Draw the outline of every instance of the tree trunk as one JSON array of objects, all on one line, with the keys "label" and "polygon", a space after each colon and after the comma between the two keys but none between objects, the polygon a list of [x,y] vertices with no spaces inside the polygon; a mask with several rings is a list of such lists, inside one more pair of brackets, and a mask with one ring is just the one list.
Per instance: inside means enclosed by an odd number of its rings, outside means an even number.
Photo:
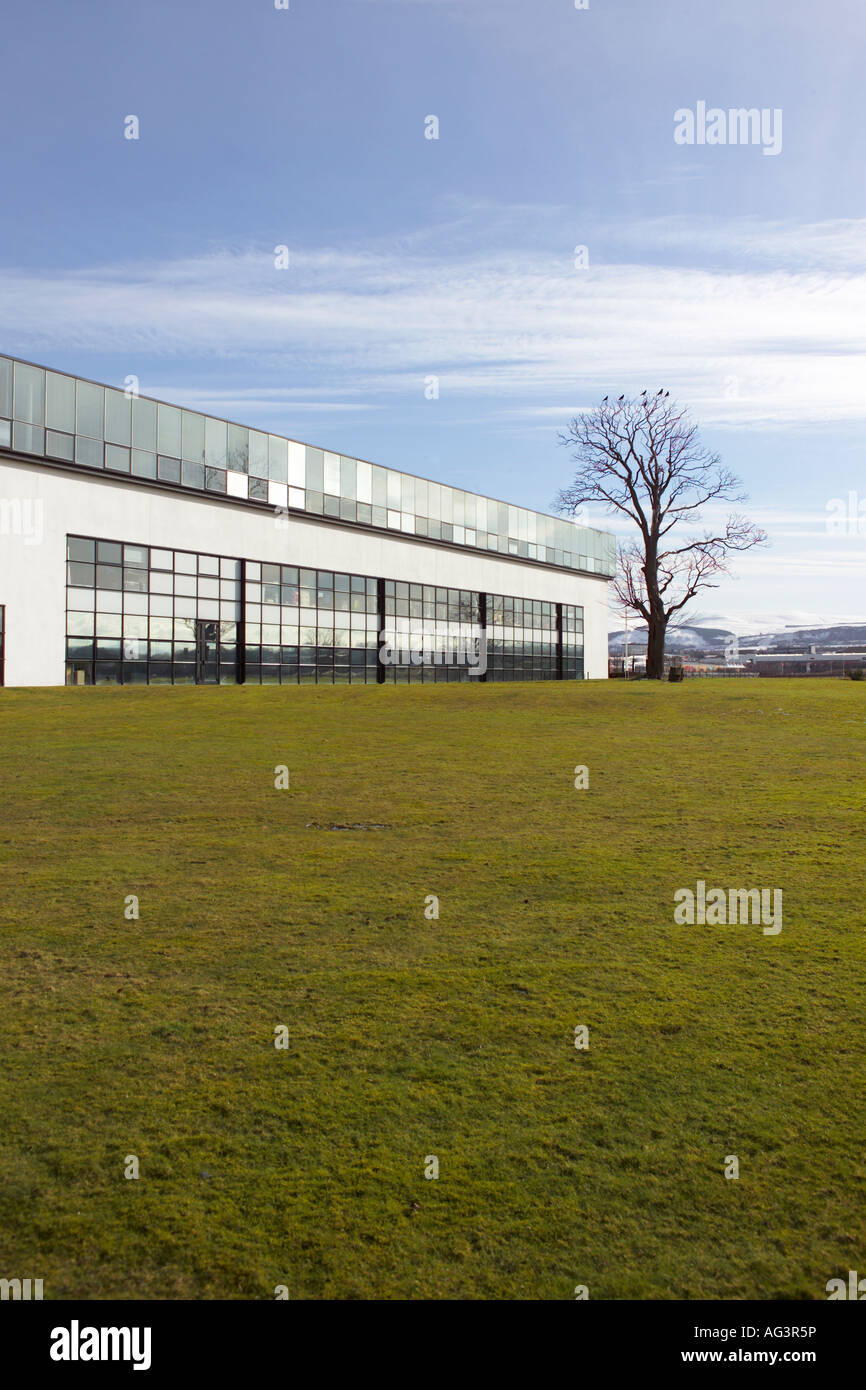
[{"label": "tree trunk", "polygon": [[649,679],[663,679],[664,671],[664,660],[666,629],[666,623],[663,617],[651,613],[650,620],[648,625],[646,674]]}]

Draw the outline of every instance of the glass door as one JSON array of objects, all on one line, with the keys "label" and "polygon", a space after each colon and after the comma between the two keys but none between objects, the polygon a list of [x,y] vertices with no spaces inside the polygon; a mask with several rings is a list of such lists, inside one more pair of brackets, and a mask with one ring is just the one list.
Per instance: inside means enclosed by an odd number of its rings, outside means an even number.
[{"label": "glass door", "polygon": [[197,620],[195,625],[196,641],[195,680],[197,684],[218,683],[218,642],[219,626],[216,621]]}]

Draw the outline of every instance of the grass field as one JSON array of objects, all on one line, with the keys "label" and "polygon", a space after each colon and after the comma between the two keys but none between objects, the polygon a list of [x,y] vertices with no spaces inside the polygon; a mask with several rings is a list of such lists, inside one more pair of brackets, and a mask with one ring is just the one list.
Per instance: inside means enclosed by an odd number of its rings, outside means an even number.
[{"label": "grass field", "polygon": [[[46,1298],[272,1298],[279,1284],[294,1298],[572,1298],[579,1283],[595,1298],[821,1298],[828,1278],[866,1267],[866,1102],[864,1098],[864,686],[814,679],[421,687],[5,690],[0,697],[3,1060],[0,1141],[0,1276],[44,1278]],[[701,878],[710,886],[783,889],[784,929],[675,925],[673,892]],[[274,789],[276,765],[290,768],[290,790]],[[589,766],[589,790],[574,788],[575,765]],[[440,897],[439,920],[424,917],[427,895]],[[723,1177],[727,1155],[739,1157],[739,1180]],[[128,1154],[139,1158],[139,1180],[123,1177]],[[130,894],[141,900],[138,922],[123,915]],[[574,1048],[578,1024],[589,1027],[589,1050]],[[427,1156],[439,1158],[439,1179],[424,1179]],[[277,1026],[289,1028],[289,1048],[274,1047]],[[384,829],[328,829],[361,822]]]}]

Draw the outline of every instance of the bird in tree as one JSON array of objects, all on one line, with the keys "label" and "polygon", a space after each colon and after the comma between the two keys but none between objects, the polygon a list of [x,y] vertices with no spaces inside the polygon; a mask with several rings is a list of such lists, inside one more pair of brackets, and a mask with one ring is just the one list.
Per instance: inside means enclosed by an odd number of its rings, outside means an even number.
[{"label": "bird in tree", "polygon": [[717,587],[721,576],[728,572],[732,554],[765,544],[768,537],[755,524],[733,511],[726,520],[703,527],[700,512],[706,504],[740,504],[746,500],[739,478],[721,464],[720,457],[701,445],[698,430],[685,409],[663,397],[663,390],[653,399],[620,397],[615,405],[603,403],[573,418],[558,442],[572,449],[577,468],[571,484],[560,491],[554,504],[559,513],[573,515],[586,503],[598,503],[631,519],[638,534],[619,548],[615,591],[621,603],[638,614],[647,624],[647,677],[662,679],[667,625],[700,590]]}]

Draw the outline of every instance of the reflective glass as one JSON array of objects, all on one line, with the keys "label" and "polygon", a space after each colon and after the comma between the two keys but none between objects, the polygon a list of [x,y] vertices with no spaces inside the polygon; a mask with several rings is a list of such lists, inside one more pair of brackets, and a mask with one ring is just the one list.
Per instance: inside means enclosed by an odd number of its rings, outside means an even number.
[{"label": "reflective glass", "polygon": [[203,464],[205,457],[205,417],[195,412],[183,410],[182,415],[182,455],[183,459]]},{"label": "reflective glass", "polygon": [[[288,473],[288,458],[289,446],[287,441],[271,434],[268,438],[268,449],[269,465],[268,476],[273,481],[286,484],[289,480]],[[300,484],[303,485],[303,477]]]},{"label": "reflective glass", "polygon": [[44,430],[39,426],[23,423],[17,420],[13,422],[12,435],[12,444],[14,449],[22,452],[40,455],[44,453]]},{"label": "reflective glass", "polygon": [[158,410],[157,453],[180,459],[182,450],[182,412],[179,408],[159,403]]},{"label": "reflective glass", "polygon": [[269,458],[268,435],[254,430],[249,430],[249,471],[251,475],[261,478],[269,478]]},{"label": "reflective glass", "polygon": [[0,357],[0,416],[12,417],[13,387],[13,363],[11,359]]},{"label": "reflective glass", "polygon": [[86,382],[76,381],[76,430],[78,434],[102,440],[104,432],[104,388]]},{"label": "reflective glass", "polygon": [[44,424],[45,372],[41,369],[16,362],[14,366],[14,418],[20,421],[39,426]]},{"label": "reflective glass", "polygon": [[227,465],[230,470],[245,474],[249,472],[249,429],[230,423],[227,429]]},{"label": "reflective glass", "polygon": [[66,375],[49,372],[46,375],[46,425],[54,429],[70,434],[75,433],[75,379]]},{"label": "reflective glass", "polygon": [[129,446],[131,442],[131,400],[122,392],[107,388],[105,398],[105,438],[107,442],[123,446]]},{"label": "reflective glass", "polygon": [[225,422],[206,416],[205,429],[205,453],[206,463],[210,466],[225,469],[227,462],[226,456],[227,444],[227,426]]},{"label": "reflective glass", "polygon": [[103,456],[104,446],[101,440],[77,435],[75,443],[75,462],[90,467],[103,467],[104,460]]},{"label": "reflective glass", "polygon": [[133,444],[139,449],[154,453],[157,449],[157,408],[155,402],[135,397],[132,402],[132,428]]}]

